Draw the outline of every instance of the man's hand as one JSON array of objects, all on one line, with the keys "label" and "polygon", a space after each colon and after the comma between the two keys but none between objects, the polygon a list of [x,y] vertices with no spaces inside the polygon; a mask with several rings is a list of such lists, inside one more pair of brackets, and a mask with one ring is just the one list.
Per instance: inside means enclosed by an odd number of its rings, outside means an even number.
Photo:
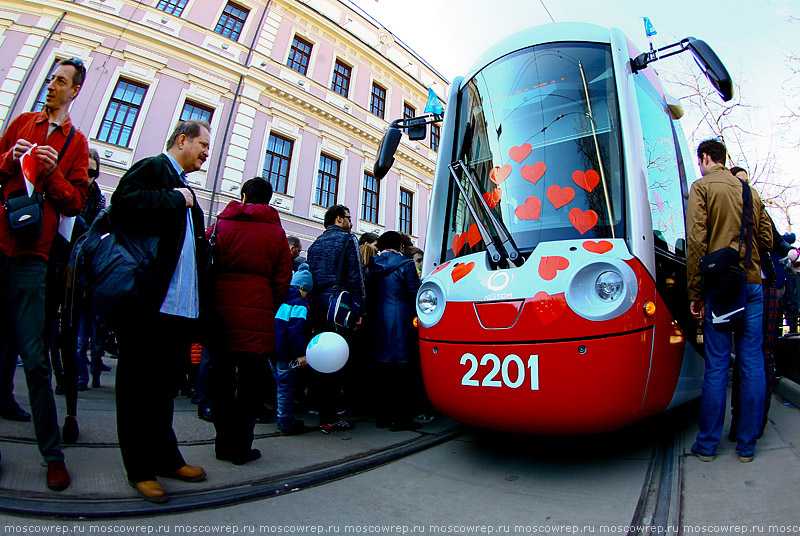
[{"label": "man's hand", "polygon": [[690,301],[690,311],[693,317],[701,324],[703,323],[704,315],[704,301],[701,300],[697,301]]},{"label": "man's hand", "polygon": [[39,146],[34,150],[33,154],[42,167],[46,175],[50,175],[55,169],[58,162],[58,152],[50,146]]},{"label": "man's hand", "polygon": [[354,328],[354,331],[359,330],[362,324],[363,317],[359,317],[355,324]]},{"label": "man's hand", "polygon": [[177,188],[174,190],[179,192],[183,195],[185,199],[186,207],[193,207],[194,203],[194,199],[191,191],[187,188]]},{"label": "man's hand", "polygon": [[302,367],[304,366],[308,366],[306,356],[302,356],[298,358],[297,359],[298,366]]},{"label": "man's hand", "polygon": [[18,161],[21,156],[30,149],[34,145],[28,141],[23,139],[19,139],[16,143],[13,149],[13,157],[15,161]]}]

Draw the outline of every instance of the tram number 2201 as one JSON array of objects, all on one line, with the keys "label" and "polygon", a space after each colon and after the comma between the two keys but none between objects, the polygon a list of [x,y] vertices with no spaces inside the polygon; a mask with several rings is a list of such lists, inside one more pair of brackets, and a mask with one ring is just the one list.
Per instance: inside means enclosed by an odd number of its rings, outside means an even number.
[{"label": "tram number 2201", "polygon": [[[530,390],[539,390],[539,355],[530,355],[527,362],[527,366],[519,356],[511,354],[502,359],[491,353],[485,354],[479,361],[472,353],[465,353],[460,360],[460,365],[469,365],[469,369],[462,378],[461,384],[466,386],[499,387],[506,386],[510,388],[520,388],[525,382],[527,375],[530,379]],[[475,378],[479,366],[483,367],[488,365],[492,367],[481,380]]]}]

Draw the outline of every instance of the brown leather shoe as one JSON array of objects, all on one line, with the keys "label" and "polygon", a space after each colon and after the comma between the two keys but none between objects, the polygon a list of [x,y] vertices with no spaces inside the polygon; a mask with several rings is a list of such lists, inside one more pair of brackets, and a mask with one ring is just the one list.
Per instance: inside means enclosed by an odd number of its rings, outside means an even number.
[{"label": "brown leather shoe", "polygon": [[204,481],[207,475],[203,468],[198,466],[184,465],[184,466],[175,471],[158,475],[168,478],[172,478],[187,482],[197,482]]},{"label": "brown leather shoe", "polygon": [[142,498],[147,501],[158,504],[162,504],[167,502],[168,498],[164,489],[157,480],[147,480],[149,481],[135,482],[130,482],[131,486],[138,491]]},{"label": "brown leather shoe", "polygon": [[48,461],[47,483],[48,488],[54,491],[63,491],[69,486],[71,479],[63,460]]}]

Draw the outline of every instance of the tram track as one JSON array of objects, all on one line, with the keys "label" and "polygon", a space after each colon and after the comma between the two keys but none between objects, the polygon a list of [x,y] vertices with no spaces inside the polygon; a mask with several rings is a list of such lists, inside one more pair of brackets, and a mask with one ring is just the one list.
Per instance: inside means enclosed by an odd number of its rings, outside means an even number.
[{"label": "tram track", "polygon": [[683,457],[677,454],[680,433],[664,433],[654,445],[651,454],[638,502],[629,526],[628,536],[643,534],[678,534],[681,511],[681,480]]},{"label": "tram track", "polygon": [[162,515],[206,508],[212,508],[285,495],[351,476],[404,458],[454,439],[466,432],[460,424],[436,433],[420,433],[418,437],[383,448],[376,449],[324,463],[308,466],[298,471],[238,482],[221,487],[189,492],[170,493],[170,502],[164,505],[156,505],[143,501],[138,497],[108,499],[89,497],[54,498],[50,495],[0,491],[0,512],[35,517],[53,517],[85,520]]}]

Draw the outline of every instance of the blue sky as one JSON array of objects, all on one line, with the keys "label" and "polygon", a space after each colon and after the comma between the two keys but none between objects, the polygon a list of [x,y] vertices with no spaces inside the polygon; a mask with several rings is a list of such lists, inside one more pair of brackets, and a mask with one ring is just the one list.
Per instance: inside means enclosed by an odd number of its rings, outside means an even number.
[{"label": "blue sky", "polygon": [[[543,0],[555,22],[587,22],[621,29],[641,50],[649,47],[641,17],[648,16],[659,33],[654,38],[654,46],[660,47],[690,36],[705,40],[717,53],[741,88],[746,103],[754,107],[748,112],[757,132],[773,131],[780,115],[785,115],[783,88],[791,73],[787,65],[787,55],[800,56],[800,21],[792,24],[786,14],[800,17],[800,2],[796,0],[734,0],[721,7],[722,3],[681,0],[662,2],[626,0],[606,1],[574,0]],[[408,45],[448,79],[466,74],[478,56],[493,44],[516,31],[551,21],[539,0],[352,0]],[[797,127],[792,131],[780,130],[782,138],[776,145],[778,173],[790,177],[800,171],[800,150],[789,145],[798,143]],[[656,66],[661,71],[681,68],[674,59],[663,59]],[[796,90],[800,84],[799,77],[791,82]],[[798,110],[800,102],[799,96],[793,104]],[[800,225],[800,214],[793,220]],[[776,216],[777,227],[786,228],[779,222]],[[753,141],[763,145],[765,139]]]}]

